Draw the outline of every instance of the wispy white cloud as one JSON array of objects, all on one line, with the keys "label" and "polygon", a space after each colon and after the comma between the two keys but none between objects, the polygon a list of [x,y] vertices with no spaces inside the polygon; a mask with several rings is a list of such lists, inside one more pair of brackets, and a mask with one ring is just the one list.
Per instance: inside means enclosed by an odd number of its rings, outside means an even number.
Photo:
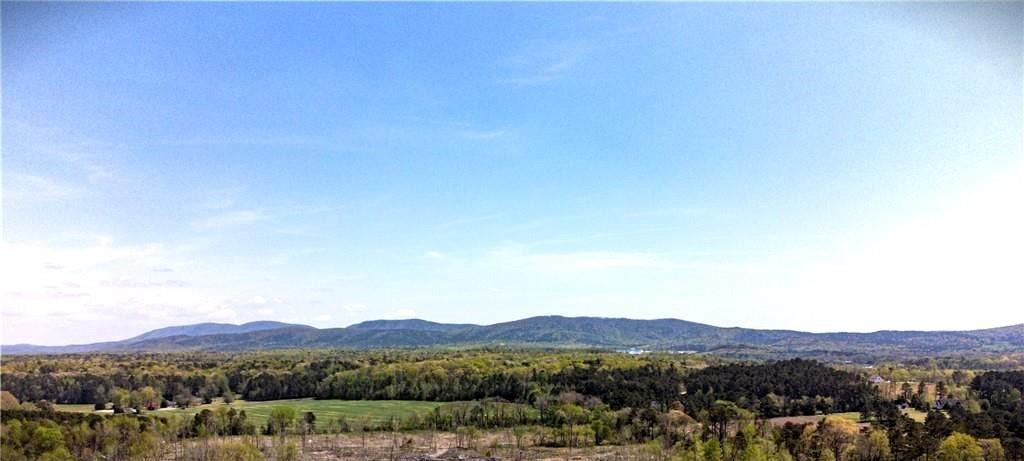
[{"label": "wispy white cloud", "polygon": [[357,303],[352,304],[347,304],[342,306],[341,309],[348,313],[352,313],[365,311],[367,307],[365,304]]},{"label": "wispy white cloud", "polygon": [[239,316],[234,310],[228,309],[219,309],[212,312],[208,315],[209,318],[219,320],[230,321],[235,319]]},{"label": "wispy white cloud", "polygon": [[191,286],[191,283],[181,280],[174,279],[158,280],[143,280],[122,278],[124,279],[106,280],[101,282],[104,286],[122,288],[137,288],[160,287],[170,287],[185,288]]},{"label": "wispy white cloud", "polygon": [[4,195],[8,200],[23,201],[56,201],[72,199],[81,195],[82,190],[62,180],[40,175],[10,172],[5,176]]},{"label": "wispy white cloud", "polygon": [[52,165],[59,165],[60,169],[68,171],[67,180],[83,178],[89,183],[94,184],[119,180],[123,179],[112,165],[110,152],[118,147],[108,143],[82,137],[61,129],[22,123],[12,123],[5,135],[9,134],[19,155],[29,155],[44,159]]},{"label": "wispy white cloud", "polygon": [[626,213],[625,216],[630,217],[658,217],[681,216],[697,217],[698,216],[707,216],[712,213],[708,208],[702,207],[690,207],[685,206],[681,207],[670,207],[654,209],[637,210]]},{"label": "wispy white cloud", "polygon": [[268,215],[261,210],[235,210],[211,216],[193,221],[192,226],[198,230],[209,230],[236,227],[253,223],[267,219]]},{"label": "wispy white cloud", "polygon": [[464,121],[441,118],[413,117],[403,117],[393,121],[384,122],[379,129],[391,133],[396,132],[408,137],[410,142],[421,142],[427,139],[432,139],[436,141],[446,141],[450,140],[463,141],[505,143],[509,141],[514,141],[518,134],[518,130],[513,126],[494,125],[485,123]]},{"label": "wispy white cloud", "polygon": [[323,136],[308,136],[292,135],[270,136],[251,135],[241,133],[237,134],[227,134],[220,136],[214,136],[183,138],[163,139],[152,140],[147,144],[166,146],[231,146],[235,145],[244,146],[326,146],[331,144],[331,139]]},{"label": "wispy white cloud", "polygon": [[[73,168],[84,174],[85,179],[91,184],[114,181],[121,179],[112,167],[99,159],[103,157],[99,152],[113,148],[110,146],[98,145],[91,143],[77,143],[73,142],[61,144],[44,144],[36,147],[40,152]],[[86,151],[94,151],[94,153],[86,153]]]},{"label": "wispy white cloud", "polygon": [[657,254],[638,252],[599,251],[561,252],[532,252],[521,246],[506,246],[491,251],[488,255],[489,260],[506,267],[539,272],[570,272],[627,269],[661,270],[674,268],[679,266]]},{"label": "wispy white cloud", "polygon": [[436,227],[441,230],[444,230],[461,227],[473,224],[494,220],[501,217],[502,213],[492,213],[485,215],[454,219],[440,224]]},{"label": "wispy white cloud", "polygon": [[296,258],[305,257],[322,253],[326,250],[319,247],[309,247],[307,248],[300,248],[281,251],[265,259],[265,264],[269,266],[277,266],[286,265]]},{"label": "wispy white cloud", "polygon": [[445,257],[446,256],[442,253],[438,251],[434,250],[430,250],[426,252],[425,251],[425,256],[432,259],[444,259]]},{"label": "wispy white cloud", "polygon": [[512,130],[502,129],[495,129],[493,130],[466,130],[461,132],[462,136],[468,139],[475,140],[492,140],[507,137],[512,134]]},{"label": "wispy white cloud", "polygon": [[591,47],[586,42],[580,41],[563,42],[547,40],[533,40],[512,54],[508,56],[499,63],[504,70],[505,75],[499,78],[497,83],[521,86],[544,84],[563,78],[591,52]]},{"label": "wispy white cloud", "polygon": [[110,325],[139,332],[149,328],[166,325],[173,319],[194,321],[231,319],[236,316],[231,304],[184,279],[167,279],[151,271],[153,267],[188,266],[187,257],[177,248],[155,243],[139,245],[120,245],[111,238],[101,237],[42,243],[0,243],[0,279],[4,280],[4,289],[0,291],[0,313],[3,317],[5,341],[34,341],[62,343],[111,339]]},{"label": "wispy white cloud", "polygon": [[68,271],[85,269],[113,262],[136,260],[145,260],[158,258],[167,251],[166,246],[156,243],[137,245],[116,245],[110,236],[94,236],[90,238],[74,239],[71,246],[61,246],[7,243],[3,245],[5,258],[2,258],[10,270],[16,271],[18,263],[23,263],[25,267],[40,267],[47,270]]},{"label": "wispy white cloud", "polygon": [[237,203],[239,197],[245,189],[241,187],[229,187],[211,190],[205,193],[206,197],[200,205],[200,208],[208,210],[220,210],[229,208],[233,206]]},{"label": "wispy white cloud", "polygon": [[403,309],[399,309],[393,313],[392,318],[399,318],[403,319],[408,318],[414,318],[418,316],[418,312],[412,309],[404,308]]}]

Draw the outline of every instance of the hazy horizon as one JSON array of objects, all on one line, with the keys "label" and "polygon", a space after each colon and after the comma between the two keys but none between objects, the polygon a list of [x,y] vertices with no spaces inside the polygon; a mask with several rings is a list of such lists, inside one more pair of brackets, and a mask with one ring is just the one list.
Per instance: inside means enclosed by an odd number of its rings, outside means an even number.
[{"label": "hazy horizon", "polygon": [[[240,326],[251,323],[268,322],[275,322],[288,325],[304,326],[322,329],[345,329],[363,323],[373,321],[403,321],[416,320],[434,323],[451,324],[461,324],[484,327],[527,319],[526,317],[481,324],[469,322],[435,322],[429,319],[416,317],[396,318],[378,319],[370,318],[342,325],[324,325],[318,327],[297,322],[288,322],[260,319],[238,322],[227,322],[207,321],[190,324],[171,324],[159,326],[141,331],[129,333],[124,336],[111,337],[94,342],[104,342],[119,341],[133,338],[140,335],[167,328],[207,324]],[[686,319],[672,318],[639,318],[621,317],[565,316],[558,314],[545,314],[545,315],[530,317],[555,317],[578,318],[619,319],[648,321],[663,320],[678,320],[687,321]],[[775,329],[817,334],[838,333],[876,333],[882,331],[913,331],[911,330],[888,330],[884,329],[867,331],[848,331],[844,330],[824,331],[814,331],[783,329]],[[967,330],[923,330],[931,332],[987,330],[1024,325],[1024,323],[997,325]],[[59,343],[47,344],[25,343],[2,343],[6,346],[30,345],[47,347],[52,346],[65,346],[90,343]],[[709,325],[714,327],[729,328],[758,329],[741,325]]]},{"label": "hazy horizon", "polygon": [[698,4],[2,3],[2,242],[0,248],[2,344],[58,345],[123,339],[155,328],[204,322],[241,323],[265,319],[333,328],[381,318],[420,318],[436,322],[490,324],[541,315],[679,319],[718,326],[809,331],[966,330],[1021,324],[1024,273],[1024,3]]}]

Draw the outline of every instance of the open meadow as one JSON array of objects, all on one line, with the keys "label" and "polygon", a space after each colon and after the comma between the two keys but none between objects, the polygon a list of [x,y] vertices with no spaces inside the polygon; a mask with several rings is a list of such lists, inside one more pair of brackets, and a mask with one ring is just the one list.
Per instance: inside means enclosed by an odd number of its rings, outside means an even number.
[{"label": "open meadow", "polygon": [[[219,399],[210,404],[200,405],[183,409],[175,408],[166,408],[147,413],[161,415],[187,414],[193,415],[205,409],[214,410],[218,408],[228,406],[239,411],[245,411],[249,420],[259,425],[265,425],[272,409],[281,406],[291,407],[299,413],[312,412],[318,421],[325,422],[337,419],[357,420],[366,417],[376,425],[394,419],[402,420],[414,415],[422,415],[443,404],[438,402],[399,400],[319,400],[308,398],[264,401],[253,401],[237,400],[230,404],[226,404]],[[61,404],[54,406],[60,411],[83,413],[111,413],[110,410],[95,411],[92,405],[78,404]]]}]

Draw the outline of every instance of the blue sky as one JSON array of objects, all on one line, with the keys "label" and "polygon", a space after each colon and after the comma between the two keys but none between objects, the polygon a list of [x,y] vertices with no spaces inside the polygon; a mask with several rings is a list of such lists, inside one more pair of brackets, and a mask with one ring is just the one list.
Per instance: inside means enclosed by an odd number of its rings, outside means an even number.
[{"label": "blue sky", "polygon": [[66,343],[120,338],[167,324],[274,319],[328,327],[374,318],[419,317],[437,321],[489,323],[545,314],[680,318],[719,325],[813,330],[962,329],[1021,323],[1024,156],[1022,145],[1024,10],[1023,4],[464,4],[2,3],[3,252],[3,342]]}]

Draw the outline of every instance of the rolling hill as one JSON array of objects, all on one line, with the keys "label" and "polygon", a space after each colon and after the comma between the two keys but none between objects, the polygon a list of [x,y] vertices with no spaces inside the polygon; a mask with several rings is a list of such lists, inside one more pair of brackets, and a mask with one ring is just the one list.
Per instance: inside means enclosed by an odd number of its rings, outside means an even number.
[{"label": "rolling hill", "polygon": [[235,334],[287,328],[306,329],[314,329],[313,327],[272,321],[256,321],[239,325],[223,323],[200,323],[196,324],[166,327],[150,331],[134,337],[123,340],[79,345],[57,346],[42,346],[27,344],[20,344],[0,346],[4,354],[63,353],[92,352],[110,350],[133,350],[133,345],[140,343],[171,337],[196,337],[221,334]]},{"label": "rolling hill", "polygon": [[223,323],[203,323],[180,326],[174,326],[156,329],[124,341],[131,343],[152,339],[176,336],[202,336],[218,334],[229,334],[244,333],[290,327],[309,328],[313,327],[270,321],[256,321],[239,325]]},{"label": "rolling hill", "polygon": [[882,331],[867,333],[811,333],[798,331],[727,328],[675,319],[640,320],[620,318],[542,316],[489,325],[445,324],[416,319],[367,321],[344,328],[319,329],[307,326],[268,322],[257,322],[241,325],[219,324],[201,324],[162,328],[122,341],[66,346],[11,345],[2,347],[5,354],[100,352],[159,352],[193,350],[237,351],[292,348],[384,348],[505,346],[524,347],[585,347],[703,352],[735,357],[772,358],[797,356],[856,361],[882,357],[913,357],[960,354],[1024,352],[1024,324],[991,329],[967,331]]}]

